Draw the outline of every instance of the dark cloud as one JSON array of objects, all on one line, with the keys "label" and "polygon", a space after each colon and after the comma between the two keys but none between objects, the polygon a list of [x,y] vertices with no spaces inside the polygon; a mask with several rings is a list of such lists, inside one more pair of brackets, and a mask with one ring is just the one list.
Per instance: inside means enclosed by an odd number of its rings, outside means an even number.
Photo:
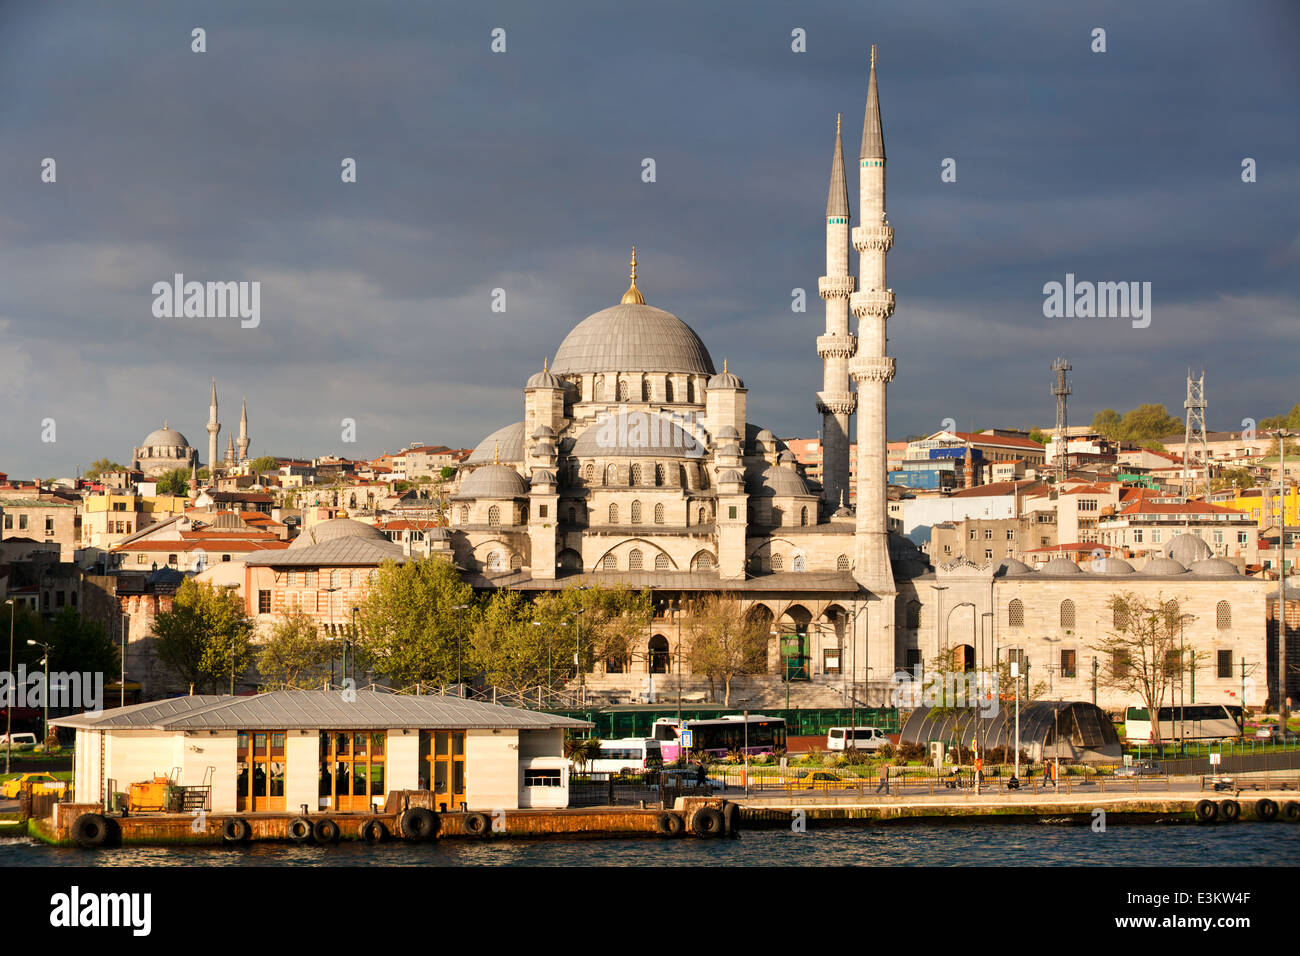
[{"label": "dark cloud", "polygon": [[[597,3],[472,5],[459,10],[402,2],[81,3],[0,5],[0,263],[0,469],[22,476],[68,474],[102,454],[119,459],[165,417],[203,448],[208,378],[217,376],[226,427],[237,423],[239,396],[249,399],[254,452],[376,454],[416,439],[466,445],[523,413],[519,386],[581,318],[618,300],[630,245],[638,245],[648,301],[680,314],[750,385],[752,417],[785,436],[815,432],[824,208],[835,112],[843,112],[851,161],[860,133],[868,45],[878,42],[894,248],[888,264],[899,307],[889,329],[900,372],[889,397],[892,435],[931,430],[945,416],[973,425],[1050,423],[1050,360],[1065,353],[1075,365],[1074,420],[1151,400],[1180,407],[1186,366],[1205,366],[1214,428],[1294,405],[1298,286],[1297,11],[1282,1],[1234,8],[1211,3],[1108,4],[1056,12],[1030,0],[970,6],[661,3],[633,8]],[[1151,281],[1156,311],[1147,330],[1115,320],[1044,320],[1041,286],[1070,272],[1082,279]],[[262,281],[262,326],[245,330],[234,320],[154,319],[150,286],[181,271],[189,279]],[[359,421],[359,445],[339,444],[343,417]],[[58,159],[58,185],[38,182],[39,161]],[[358,159],[359,183],[338,182],[342,157]],[[208,54],[189,52],[192,27],[207,28]],[[506,28],[508,53],[488,53],[492,28]],[[792,28],[807,30],[808,54],[789,52]],[[809,290],[808,313],[790,311],[792,288]],[[1258,160],[1259,182],[1239,181],[1244,156]],[[58,443],[40,443],[42,418],[58,421]],[[958,183],[939,182],[944,157],[957,159]],[[1108,53],[1089,52],[1093,28],[1106,28]],[[656,159],[658,183],[640,182],[641,159]],[[492,289],[506,289],[508,312],[489,311]]]}]

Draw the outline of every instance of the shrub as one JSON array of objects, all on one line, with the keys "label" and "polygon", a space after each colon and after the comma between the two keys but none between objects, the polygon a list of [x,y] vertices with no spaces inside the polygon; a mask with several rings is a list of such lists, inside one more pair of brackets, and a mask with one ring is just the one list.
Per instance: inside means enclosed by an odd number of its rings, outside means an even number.
[{"label": "shrub", "polygon": [[854,748],[845,751],[843,755],[843,765],[849,765],[858,766],[867,764],[873,761],[875,755],[870,751]]},{"label": "shrub", "polygon": [[908,761],[915,760],[922,760],[926,758],[928,754],[928,748],[918,743],[908,742],[901,742],[897,750],[898,754],[903,757]]},{"label": "shrub", "polygon": [[889,760],[893,759],[896,755],[896,749],[892,743],[886,743],[875,752],[880,757]]},{"label": "shrub", "polygon": [[893,765],[902,767],[908,765],[908,759],[900,753],[894,756],[892,760]]}]

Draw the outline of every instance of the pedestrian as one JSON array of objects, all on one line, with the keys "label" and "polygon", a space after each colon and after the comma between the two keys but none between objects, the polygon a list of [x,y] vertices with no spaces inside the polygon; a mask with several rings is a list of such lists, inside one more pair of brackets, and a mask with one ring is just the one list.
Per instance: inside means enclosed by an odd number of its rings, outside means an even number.
[{"label": "pedestrian", "polygon": [[889,793],[889,765],[886,763],[881,766],[879,777],[879,781],[876,793],[880,793],[882,788],[887,796]]}]

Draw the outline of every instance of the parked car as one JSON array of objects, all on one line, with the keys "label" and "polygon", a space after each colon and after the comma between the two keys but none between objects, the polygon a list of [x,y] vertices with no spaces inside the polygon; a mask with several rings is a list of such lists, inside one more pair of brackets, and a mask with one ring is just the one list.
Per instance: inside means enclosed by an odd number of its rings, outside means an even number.
[{"label": "parked car", "polygon": [[858,789],[861,778],[854,776],[847,776],[828,770],[810,770],[788,781],[788,785],[794,789],[829,790]]},{"label": "parked car", "polygon": [[1158,761],[1147,759],[1136,761],[1130,766],[1118,767],[1115,772],[1115,777],[1134,777],[1152,775],[1161,775],[1165,772],[1162,764]]},{"label": "parked car", "polygon": [[33,733],[26,733],[18,732],[11,735],[5,734],[0,734],[0,747],[4,747],[11,742],[13,747],[35,747],[38,743],[38,737]]},{"label": "parked car", "polygon": [[64,794],[67,789],[68,784],[47,773],[33,772],[23,774],[0,785],[0,796],[12,799],[17,798],[21,790],[25,785],[30,784],[33,793],[53,793]]}]

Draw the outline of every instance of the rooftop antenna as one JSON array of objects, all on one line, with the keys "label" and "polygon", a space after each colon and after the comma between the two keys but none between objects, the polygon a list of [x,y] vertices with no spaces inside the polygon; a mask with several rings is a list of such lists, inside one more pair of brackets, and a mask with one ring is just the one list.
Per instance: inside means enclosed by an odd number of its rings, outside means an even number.
[{"label": "rooftop antenna", "polygon": [[[1184,406],[1187,413],[1186,417],[1184,443],[1184,461],[1182,491],[1182,500],[1185,505],[1188,501],[1188,487],[1194,481],[1201,483],[1195,478],[1196,470],[1192,463],[1197,460],[1204,474],[1204,492],[1208,501],[1209,489],[1208,460],[1208,440],[1205,427],[1205,413],[1207,405],[1204,388],[1204,369],[1195,375],[1189,367],[1187,379],[1187,396]],[[1190,524],[1190,516],[1185,514],[1186,524]]]},{"label": "rooftop antenna", "polygon": [[1054,431],[1056,468],[1058,483],[1067,477],[1068,459],[1066,453],[1068,422],[1067,403],[1071,390],[1066,374],[1073,369],[1065,358],[1059,357],[1052,364],[1051,369],[1056,375],[1052,390],[1056,400],[1056,422]]}]

